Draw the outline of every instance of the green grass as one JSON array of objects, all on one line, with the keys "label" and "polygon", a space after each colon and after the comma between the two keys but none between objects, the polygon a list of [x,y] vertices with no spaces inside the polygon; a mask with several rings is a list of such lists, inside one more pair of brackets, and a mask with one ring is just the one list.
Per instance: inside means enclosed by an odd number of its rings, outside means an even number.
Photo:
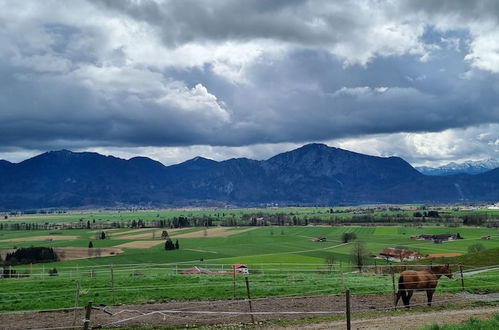
[{"label": "green grass", "polygon": [[[114,265],[115,275],[116,301],[120,303],[136,303],[169,299],[219,299],[232,298],[232,276],[224,275],[185,276],[177,274],[177,270],[196,265],[214,270],[228,270],[233,263],[247,263],[251,271],[252,291],[255,297],[340,293],[348,286],[353,294],[374,293],[390,293],[392,289],[392,277],[387,275],[358,275],[349,263],[353,243],[343,244],[340,239],[344,232],[356,232],[357,240],[364,242],[369,252],[375,254],[388,247],[403,246],[419,250],[423,253],[454,252],[464,253],[461,257],[444,260],[450,263],[462,263],[469,268],[499,264],[499,244],[498,231],[484,228],[459,228],[425,227],[321,226],[275,227],[260,227],[250,231],[238,232],[241,228],[227,228],[235,235],[223,237],[179,238],[180,250],[166,252],[162,244],[146,249],[125,249],[124,253],[113,256],[41,264],[14,266],[18,272],[38,274],[30,278],[0,279],[0,311],[71,307],[74,303],[76,281],[80,282],[82,289],[80,306],[89,300],[104,304],[112,304],[110,265]],[[26,246],[71,247],[86,247],[91,240],[95,249],[115,246],[132,240],[121,238],[120,234],[131,229],[110,230],[113,240],[95,240],[97,230],[75,229],[48,231],[0,231],[0,250]],[[472,292],[499,292],[499,270],[464,277],[466,289]],[[466,239],[438,244],[410,239],[411,235],[426,233],[441,233],[458,232]],[[67,235],[79,237],[71,240],[34,242],[30,241],[8,242],[4,240],[46,235],[58,236]],[[442,292],[455,292],[460,290],[460,281],[452,281],[445,278],[440,281],[439,288]],[[468,246],[479,242],[489,249],[474,255],[466,255]],[[245,288],[238,276],[237,297],[244,297]],[[56,267],[60,275],[56,277],[47,277],[48,269]],[[329,257],[334,257],[334,265],[331,273],[325,261]],[[327,236],[327,242],[314,242],[313,237]],[[371,259],[368,264],[386,264],[387,261]],[[181,233],[204,230],[202,228],[186,228]],[[487,241],[479,238],[487,233],[494,237]],[[96,272],[96,277],[89,277],[92,270]],[[428,259],[420,262],[428,265]],[[155,238],[162,243],[160,237]]]},{"label": "green grass", "polygon": [[[33,276],[25,278],[4,279],[0,281],[0,311],[48,309],[70,307],[74,306],[74,299],[78,281],[81,289],[80,307],[90,300],[97,304],[113,304],[112,278],[114,277],[115,303],[142,303],[167,300],[216,299],[233,299],[233,278],[232,274],[208,275],[181,275],[180,271],[191,265],[118,265],[113,267],[107,266],[94,266],[58,268],[59,276],[47,276],[34,272]],[[296,270],[274,265],[273,268],[260,268],[251,265],[249,279],[253,297],[290,296],[333,294],[344,294],[345,288],[349,288],[352,294],[392,294],[392,276],[343,272],[335,265],[331,271],[324,265],[318,265],[314,268]],[[499,291],[499,271],[475,274],[465,278],[465,287],[472,292],[482,292]],[[461,290],[461,281],[441,278],[437,293],[453,293]],[[246,292],[243,275],[236,275],[236,298],[245,298]],[[231,265],[212,265],[205,265],[212,270],[228,271]],[[28,266],[24,270],[29,272]]]},{"label": "green grass", "polygon": [[[74,211],[66,213],[38,214],[8,215],[6,219],[2,220],[3,223],[43,223],[88,222],[102,222],[142,220],[146,221],[150,220],[171,219],[175,217],[200,218],[205,216],[215,219],[219,222],[223,220],[232,219],[241,220],[244,215],[265,214],[275,214],[280,213],[300,219],[310,218],[324,220],[338,219],[344,221],[363,215],[354,213],[353,211],[368,209],[372,210],[366,214],[375,218],[387,217],[412,218],[415,211],[424,212],[421,205],[408,205],[386,206],[374,205],[372,206],[340,207],[300,207],[266,208],[228,209],[206,209],[190,210],[174,209],[139,211],[84,211],[78,212]],[[499,210],[480,209],[476,210],[460,210],[456,208],[442,207],[438,211],[445,217],[454,218],[468,216],[478,216],[488,219],[499,219]],[[442,219],[435,219],[436,224]],[[329,213],[332,208],[335,213]]]},{"label": "green grass", "polygon": [[463,323],[456,325],[448,325],[434,324],[429,326],[422,329],[429,330],[494,330],[499,329],[499,314],[495,314],[494,316],[487,320],[480,320],[475,318],[471,318]]}]

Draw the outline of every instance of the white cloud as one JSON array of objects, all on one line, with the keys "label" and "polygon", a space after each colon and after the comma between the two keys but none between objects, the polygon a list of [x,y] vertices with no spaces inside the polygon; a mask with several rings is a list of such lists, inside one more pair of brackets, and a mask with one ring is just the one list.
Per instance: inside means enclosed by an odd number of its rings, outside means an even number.
[{"label": "white cloud", "polygon": [[449,129],[441,132],[425,133],[406,133],[382,134],[371,136],[328,141],[328,143],[350,150],[362,153],[379,156],[399,156],[416,166],[438,166],[446,164],[452,161],[462,162],[468,160],[476,160],[492,158],[499,159],[499,148],[495,142],[499,140],[499,124],[485,125],[475,126],[463,129]]},{"label": "white cloud", "polygon": [[[456,1],[361,1],[333,2],[324,0],[292,2],[254,1],[73,1],[69,4],[56,1],[0,1],[0,74],[0,100],[5,106],[0,113],[2,144],[37,150],[62,147],[83,149],[139,146],[159,155],[163,149],[167,159],[182,158],[175,152],[194,146],[187,154],[246,155],[258,158],[274,149],[270,143],[276,143],[276,150],[310,141],[338,139],[347,147],[384,154],[399,153],[409,157],[409,151],[416,155],[411,159],[417,162],[463,158],[474,149],[473,157],[496,153],[493,147],[498,137],[485,129],[478,129],[486,138],[477,139],[474,127],[493,127],[499,120],[496,75],[499,71],[499,22],[493,1],[482,1],[477,5]],[[207,147],[202,144],[237,147]]]}]

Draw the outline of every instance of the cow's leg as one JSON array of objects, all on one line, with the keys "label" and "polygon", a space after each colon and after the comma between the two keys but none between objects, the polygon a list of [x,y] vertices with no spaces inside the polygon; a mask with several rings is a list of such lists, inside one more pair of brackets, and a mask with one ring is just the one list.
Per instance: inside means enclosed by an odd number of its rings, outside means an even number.
[{"label": "cow's leg", "polygon": [[428,303],[427,301],[428,306],[431,306],[433,294],[434,294],[434,290],[429,290],[425,291],[427,292],[427,297]]},{"label": "cow's leg", "polygon": [[409,308],[410,306],[410,301],[414,292],[413,290],[408,290],[407,295],[407,302],[406,307]]},{"label": "cow's leg", "polygon": [[403,290],[399,289],[396,295],[395,304],[395,306],[396,308],[399,300],[402,296],[402,291]]}]

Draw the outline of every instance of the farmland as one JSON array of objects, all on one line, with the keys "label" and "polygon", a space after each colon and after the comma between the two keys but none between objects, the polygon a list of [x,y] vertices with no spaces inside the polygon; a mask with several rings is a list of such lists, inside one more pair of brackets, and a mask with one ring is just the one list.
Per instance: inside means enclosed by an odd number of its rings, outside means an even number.
[{"label": "farmland", "polygon": [[[17,230],[13,227],[0,231],[0,249],[4,261],[7,252],[24,247],[38,246],[49,247],[62,254],[61,261],[4,266],[14,272],[11,278],[0,279],[0,311],[43,310],[83,306],[89,301],[104,305],[148,303],[170,301],[188,301],[212,299],[239,299],[247,296],[243,275],[227,275],[234,263],[248,264],[251,289],[253,298],[312,296],[343,294],[347,287],[355,295],[380,295],[389,301],[393,290],[393,279],[388,270],[401,264],[374,257],[382,250],[389,247],[402,247],[418,251],[424,255],[431,253],[461,253],[461,257],[447,260],[454,265],[462,261],[464,269],[499,264],[499,229],[482,227],[456,226],[444,226],[438,223],[424,225],[407,223],[403,225],[344,225],[310,224],[306,226],[276,225],[254,226],[220,226],[225,218],[244,220],[246,214],[260,214],[264,212],[247,209],[223,211],[203,210],[128,212],[97,212],[11,216],[3,220],[3,224],[38,223],[50,226],[47,230]],[[189,216],[203,218],[220,216],[220,220],[208,227],[160,228],[131,228],[131,221],[143,222]],[[499,269],[465,275],[465,290],[471,293],[498,292]],[[355,242],[363,242],[370,256],[361,274],[351,262],[351,251]],[[436,244],[430,241],[410,239],[412,235],[458,233],[463,239]],[[310,208],[291,208],[286,211],[298,217],[311,219],[313,213],[331,217],[330,209]],[[439,287],[439,293],[449,295],[445,301],[453,301],[453,294],[462,290],[461,282],[443,279]],[[210,270],[213,274],[183,275],[181,271],[194,266]],[[166,251],[162,232],[166,230],[172,241],[179,243],[179,249]],[[485,250],[468,259],[468,247],[481,244]],[[345,233],[354,233],[357,238],[352,242],[344,243],[341,236]],[[440,259],[418,261],[423,264],[448,262]],[[128,225],[117,228],[108,224],[117,221]],[[271,210],[270,215],[283,214],[283,209]],[[326,237],[326,242],[316,242],[316,237]],[[486,235],[492,236],[487,240],[481,239]],[[55,268],[56,274],[49,275]]]}]

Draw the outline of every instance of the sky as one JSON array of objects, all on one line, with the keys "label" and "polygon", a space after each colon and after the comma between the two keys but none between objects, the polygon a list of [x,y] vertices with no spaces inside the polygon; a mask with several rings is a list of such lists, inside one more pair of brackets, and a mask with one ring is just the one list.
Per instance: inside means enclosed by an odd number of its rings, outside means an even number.
[{"label": "sky", "polygon": [[499,1],[438,0],[401,1],[255,0],[126,0],[18,1],[0,0],[0,159],[18,162],[47,150],[93,151],[125,158],[143,155],[170,165],[198,156],[221,160],[237,157],[264,159],[307,143],[316,142],[376,156],[400,156],[414,165],[440,165],[453,161],[499,159]]}]

